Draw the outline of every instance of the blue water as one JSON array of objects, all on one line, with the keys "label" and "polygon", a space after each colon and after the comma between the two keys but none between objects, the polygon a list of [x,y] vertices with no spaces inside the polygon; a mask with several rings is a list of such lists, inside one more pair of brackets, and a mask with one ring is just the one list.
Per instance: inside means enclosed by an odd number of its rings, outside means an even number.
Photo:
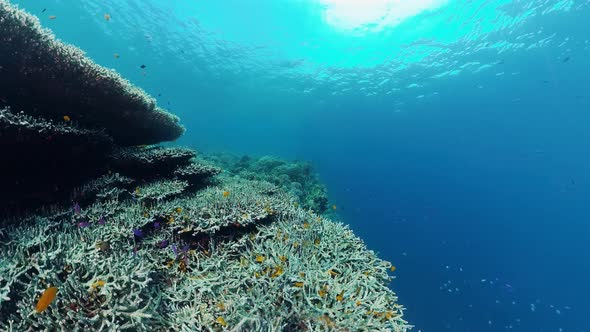
[{"label": "blue water", "polygon": [[[529,1],[245,0],[189,1],[137,0],[76,1],[22,0],[13,2],[35,14],[63,40],[79,46],[99,64],[113,68],[157,98],[160,105],[180,116],[188,131],[177,143],[202,151],[274,156],[311,160],[316,167],[343,222],[348,223],[367,245],[397,266],[397,278],[390,285],[407,308],[406,317],[418,331],[590,331],[590,285],[590,154],[590,38],[588,27],[590,1]],[[389,7],[394,18],[382,14]]]}]

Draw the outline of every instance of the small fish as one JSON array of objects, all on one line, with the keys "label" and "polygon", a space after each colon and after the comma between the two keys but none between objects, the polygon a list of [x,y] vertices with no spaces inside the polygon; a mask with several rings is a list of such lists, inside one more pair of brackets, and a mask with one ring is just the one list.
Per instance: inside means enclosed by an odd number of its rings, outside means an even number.
[{"label": "small fish", "polygon": [[564,63],[568,62],[570,59],[569,55],[568,57],[566,57],[561,61]]},{"label": "small fish", "polygon": [[138,195],[140,194],[140,189],[138,188],[135,189],[135,194]]},{"label": "small fish", "polygon": [[176,213],[180,214],[182,212],[182,208],[178,207],[176,209]]},{"label": "small fish", "polygon": [[230,194],[230,192],[228,191],[224,191],[223,193],[223,197],[228,197]]},{"label": "small fish", "polygon": [[159,228],[160,230],[161,226],[160,222],[155,221],[153,225],[154,225],[154,229],[158,230]]},{"label": "small fish", "polygon": [[92,284],[92,288],[96,289],[97,288],[103,287],[106,283],[104,280],[98,279],[97,281]]},{"label": "small fish", "polygon": [[102,241],[97,244],[97,247],[100,251],[105,252],[109,251],[111,248],[109,242],[103,241]]},{"label": "small fish", "polygon": [[114,53],[114,58],[117,59],[121,56],[117,53]]},{"label": "small fish", "polygon": [[64,121],[66,122],[70,122],[71,120],[71,119],[68,115],[64,115],[63,118]]},{"label": "small fish", "polygon": [[107,21],[109,21],[111,17],[109,14],[104,14],[104,19]]},{"label": "small fish", "polygon": [[186,244],[188,245],[183,246],[182,250],[185,254],[186,253],[189,251],[190,247],[190,245]]},{"label": "small fish", "polygon": [[168,240],[162,240],[159,244],[159,248],[162,249],[166,248],[168,245]]},{"label": "small fish", "polygon": [[53,20],[57,18],[55,15],[51,15],[53,16],[49,16],[49,19]]},{"label": "small fish", "polygon": [[146,67],[147,66],[143,64],[141,65],[140,66],[141,69],[145,69]]},{"label": "small fish", "polygon": [[337,206],[336,205],[332,205],[332,210],[336,210],[337,208]]},{"label": "small fish", "polygon": [[227,324],[224,318],[222,317],[217,317],[216,322],[222,326],[224,327],[228,325]]},{"label": "small fish", "polygon": [[172,244],[171,248],[175,256],[178,256],[178,253],[177,248],[175,244]]},{"label": "small fish", "polygon": [[45,7],[42,11],[43,14],[46,10],[46,9]]},{"label": "small fish", "polygon": [[396,267],[392,265],[390,268],[390,271],[393,272],[396,270]]},{"label": "small fish", "polygon": [[97,221],[98,225],[105,225],[106,221],[104,217],[105,216],[101,216],[98,221],[98,223]]},{"label": "small fish", "polygon": [[73,204],[73,210],[76,215],[79,215],[81,213],[81,209],[78,203],[77,202]]},{"label": "small fish", "polygon": [[47,309],[51,302],[55,299],[58,289],[55,287],[48,287],[41,296],[37,303],[36,308],[36,310],[38,313],[42,312]]},{"label": "small fish", "polygon": [[143,232],[139,229],[134,229],[133,232],[134,236],[139,237],[137,238],[142,238],[143,236]]},{"label": "small fish", "polygon": [[77,224],[79,228],[86,228],[91,226],[92,225],[88,222],[86,221],[82,221]]}]

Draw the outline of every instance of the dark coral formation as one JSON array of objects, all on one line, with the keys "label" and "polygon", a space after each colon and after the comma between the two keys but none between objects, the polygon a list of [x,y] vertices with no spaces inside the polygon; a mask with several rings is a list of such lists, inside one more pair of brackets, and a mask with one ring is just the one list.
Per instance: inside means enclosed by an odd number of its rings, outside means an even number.
[{"label": "dark coral formation", "polygon": [[[59,201],[69,196],[72,189],[81,185],[89,179],[105,173],[111,162],[111,152],[130,145],[148,144],[177,139],[184,131],[177,117],[157,107],[155,100],[113,71],[95,64],[79,49],[56,40],[50,31],[42,28],[37,18],[11,5],[4,0],[0,0],[0,134],[3,159],[3,171],[0,175],[0,216]],[[171,172],[180,164],[173,164]]]},{"label": "dark coral formation", "polygon": [[247,156],[240,157],[230,154],[225,153],[223,154],[214,154],[206,156],[205,158],[218,165],[231,174],[239,176],[243,178],[254,180],[265,181],[272,183],[282,188],[286,191],[298,197],[298,202],[303,208],[312,210],[317,213],[321,214],[327,211],[328,207],[328,197],[326,188],[319,180],[317,173],[313,170],[313,166],[308,162],[302,161],[294,161],[290,162],[273,157],[265,156],[258,158]]},{"label": "dark coral formation", "polygon": [[68,197],[69,190],[85,181],[90,177],[97,176],[103,171],[105,160],[112,150],[112,139],[103,132],[79,128],[64,124],[56,124],[40,118],[34,118],[21,113],[15,113],[3,108],[0,112],[0,150],[2,154],[2,170],[0,174],[0,216],[3,210],[11,210],[15,212]]},{"label": "dark coral formation", "polygon": [[28,114],[54,120],[61,120],[66,114],[74,122],[83,127],[104,129],[115,141],[119,145],[130,145],[149,144],[177,139],[184,131],[177,117],[157,107],[155,100],[113,71],[102,67],[94,63],[79,49],[56,40],[51,32],[41,27],[36,17],[14,7],[2,0],[0,4],[0,72],[0,106],[8,105]]}]

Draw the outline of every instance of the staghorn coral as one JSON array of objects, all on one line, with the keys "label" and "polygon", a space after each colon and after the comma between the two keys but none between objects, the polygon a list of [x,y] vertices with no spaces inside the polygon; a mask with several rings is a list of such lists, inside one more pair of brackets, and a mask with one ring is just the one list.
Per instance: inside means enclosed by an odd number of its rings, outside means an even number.
[{"label": "staghorn coral", "polygon": [[[119,330],[148,331],[230,330],[239,331],[316,331],[337,330],[360,331],[368,330],[406,332],[410,327],[403,319],[403,307],[397,304],[397,296],[385,285],[391,278],[387,273],[390,264],[379,259],[348,228],[293,205],[295,198],[273,184],[234,177],[222,177],[217,186],[179,196],[166,196],[147,205],[141,197],[97,201],[78,211],[33,218],[16,226],[9,226],[0,240],[0,329],[11,331],[46,328],[102,331]],[[58,297],[44,313],[32,313],[39,294],[50,285],[59,288]],[[160,181],[140,187],[139,193],[150,186],[172,191],[172,182]],[[90,227],[80,227],[80,220],[88,221]],[[106,222],[96,223],[102,216]]]},{"label": "staghorn coral", "polygon": [[208,179],[221,173],[222,172],[221,168],[199,162],[194,161],[187,166],[182,166],[176,169],[173,174],[178,179],[189,181],[188,182],[193,185],[199,185],[204,183],[204,181]]},{"label": "staghorn coral", "polygon": [[174,172],[180,167],[189,165],[191,159],[195,157],[196,153],[192,150],[185,148],[172,148],[152,147],[150,148],[126,148],[115,151],[112,156],[112,160],[111,164],[113,169],[125,175],[135,178],[143,179],[161,177],[174,177]]},{"label": "staghorn coral", "polygon": [[265,181],[278,185],[298,198],[298,202],[303,208],[312,210],[320,214],[326,212],[328,205],[328,197],[326,188],[319,180],[318,175],[314,172],[311,163],[299,161],[288,162],[274,157],[266,156],[258,158],[253,158],[248,156],[238,157],[234,155],[226,153],[206,155],[204,158],[214,164],[218,165],[230,173],[247,179]]},{"label": "staghorn coral", "polygon": [[21,110],[28,114],[58,120],[67,115],[76,123],[83,127],[104,129],[118,145],[128,146],[142,144],[149,144],[176,139],[184,132],[184,128],[178,124],[179,118],[156,106],[155,100],[123,78],[113,70],[106,69],[92,62],[80,49],[63,43],[56,39],[50,31],[41,27],[38,18],[15,7],[4,0],[0,0],[0,72],[0,107],[8,105]]}]

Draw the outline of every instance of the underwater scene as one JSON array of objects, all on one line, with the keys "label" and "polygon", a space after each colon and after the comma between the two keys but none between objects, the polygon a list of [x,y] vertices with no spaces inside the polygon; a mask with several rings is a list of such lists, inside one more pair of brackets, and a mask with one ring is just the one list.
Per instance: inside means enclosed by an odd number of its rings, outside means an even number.
[{"label": "underwater scene", "polygon": [[0,0],[0,331],[211,331],[590,332],[590,51],[590,0]]}]

